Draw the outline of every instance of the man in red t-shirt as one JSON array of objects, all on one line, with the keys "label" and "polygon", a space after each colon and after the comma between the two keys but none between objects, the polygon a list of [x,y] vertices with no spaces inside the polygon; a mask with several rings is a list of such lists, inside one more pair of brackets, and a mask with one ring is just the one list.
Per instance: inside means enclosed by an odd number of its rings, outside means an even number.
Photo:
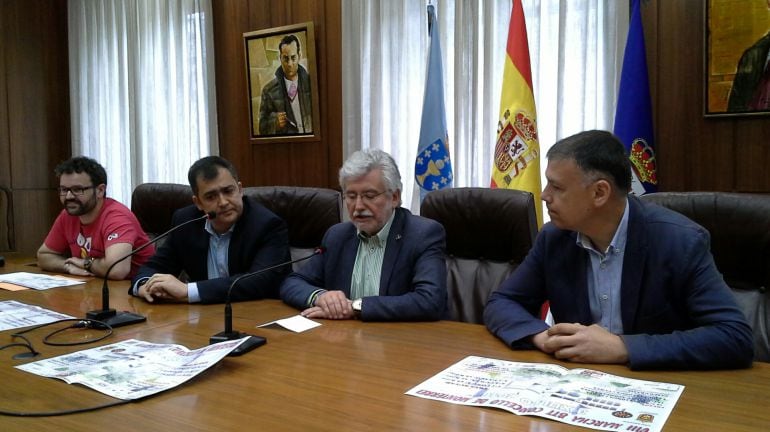
[{"label": "man in red t-shirt", "polygon": [[[95,276],[104,277],[111,265],[149,240],[133,213],[124,205],[106,196],[107,175],[105,169],[95,160],[83,156],[72,158],[59,164],[55,170],[59,183],[58,193],[64,208],[55,221],[43,244],[37,252],[38,265],[45,270],[82,276]],[[130,279],[144,262],[155,253],[152,245],[116,264],[109,274],[110,279]]]}]

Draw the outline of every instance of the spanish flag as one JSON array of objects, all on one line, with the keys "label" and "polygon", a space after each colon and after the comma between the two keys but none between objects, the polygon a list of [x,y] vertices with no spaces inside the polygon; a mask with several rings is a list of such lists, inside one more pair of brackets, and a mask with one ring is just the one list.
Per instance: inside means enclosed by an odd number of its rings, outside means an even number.
[{"label": "spanish flag", "polygon": [[542,225],[542,207],[540,203],[541,182],[540,177],[540,153],[537,128],[535,104],[532,83],[528,42],[524,14],[520,0],[514,0],[509,27],[503,78],[502,93],[492,174],[491,187],[523,190],[533,193],[536,205],[538,225]]}]

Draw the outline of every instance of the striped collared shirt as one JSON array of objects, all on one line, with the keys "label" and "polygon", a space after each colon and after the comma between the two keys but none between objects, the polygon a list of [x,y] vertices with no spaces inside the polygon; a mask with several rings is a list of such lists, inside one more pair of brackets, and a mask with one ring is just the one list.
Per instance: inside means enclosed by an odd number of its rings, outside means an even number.
[{"label": "striped collared shirt", "polygon": [[373,236],[367,236],[364,232],[358,231],[357,235],[359,239],[359,243],[351,280],[350,299],[356,299],[371,296],[375,296],[379,295],[381,272],[389,232],[395,215],[395,210],[387,222],[379,232]]}]

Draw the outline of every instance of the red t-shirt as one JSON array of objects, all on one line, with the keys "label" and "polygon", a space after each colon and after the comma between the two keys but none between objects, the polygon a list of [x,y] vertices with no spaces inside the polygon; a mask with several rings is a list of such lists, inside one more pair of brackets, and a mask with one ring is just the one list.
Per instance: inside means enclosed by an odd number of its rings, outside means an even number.
[{"label": "red t-shirt", "polygon": [[[149,238],[143,230],[135,216],[127,207],[111,198],[106,198],[100,213],[95,221],[87,225],[82,225],[78,216],[70,216],[64,209],[58,216],[44,242],[45,246],[59,254],[83,258],[90,256],[94,258],[104,258],[106,248],[114,244],[127,243],[131,245],[132,250],[148,242]],[[130,272],[126,279],[131,279],[136,273],[141,265],[155,253],[153,244],[132,256]]]}]

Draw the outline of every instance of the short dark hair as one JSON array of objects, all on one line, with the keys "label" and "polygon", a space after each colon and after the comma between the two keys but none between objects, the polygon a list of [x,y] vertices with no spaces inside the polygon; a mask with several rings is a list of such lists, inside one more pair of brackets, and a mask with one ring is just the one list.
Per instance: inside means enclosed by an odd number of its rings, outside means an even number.
[{"label": "short dark hair", "polygon": [[89,175],[93,186],[98,186],[102,184],[107,184],[107,177],[106,170],[96,160],[83,156],[77,156],[62,162],[55,167],[54,171],[58,179],[63,174],[85,173]]},{"label": "short dark hair", "polygon": [[196,161],[190,168],[188,172],[188,180],[194,194],[197,195],[198,191],[197,179],[202,176],[206,180],[211,180],[217,177],[218,173],[220,167],[227,169],[236,181],[238,181],[238,175],[234,166],[227,160],[219,156],[207,156]]},{"label": "short dark hair", "polygon": [[573,160],[582,171],[589,175],[599,173],[607,176],[617,189],[627,194],[631,189],[631,169],[629,157],[626,148],[617,137],[608,131],[594,130],[589,130],[570,136],[559,141],[550,148],[546,155],[549,160]]},{"label": "short dark hair", "polygon": [[279,53],[284,45],[289,45],[292,43],[296,43],[297,49],[297,54],[301,56],[301,46],[299,40],[296,35],[292,34],[291,34],[284,36],[279,43],[278,48]]}]

